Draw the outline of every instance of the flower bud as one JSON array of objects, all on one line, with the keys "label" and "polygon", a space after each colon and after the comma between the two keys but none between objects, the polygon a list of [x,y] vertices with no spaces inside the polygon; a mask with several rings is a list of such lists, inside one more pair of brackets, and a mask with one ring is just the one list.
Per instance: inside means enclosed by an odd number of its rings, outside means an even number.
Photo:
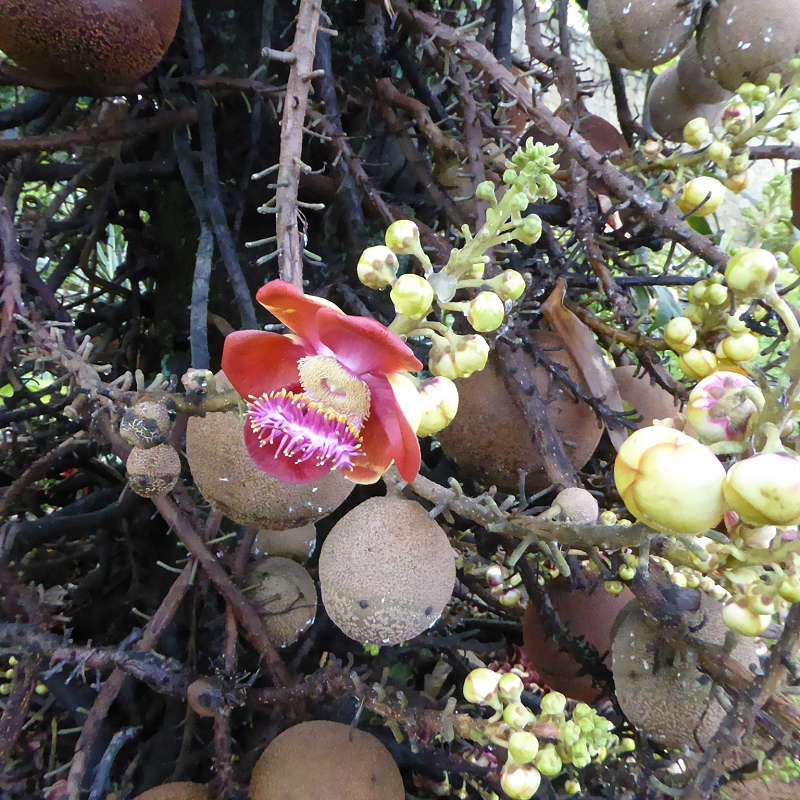
[{"label": "flower bud", "polygon": [[526,287],[525,279],[521,273],[516,270],[511,269],[507,269],[488,282],[492,289],[499,295],[502,300],[514,301],[520,298],[524,294]]},{"label": "flower bud", "polygon": [[512,800],[529,800],[537,793],[541,780],[541,776],[537,769],[527,764],[516,764],[508,761],[501,772],[501,786],[505,794]]},{"label": "flower bud", "polygon": [[579,794],[581,791],[581,785],[576,779],[570,779],[564,782],[564,790],[568,796],[573,796]]},{"label": "flower bud", "polygon": [[722,617],[723,621],[728,628],[739,634],[746,636],[757,636],[763,633],[767,629],[772,619],[769,615],[759,615],[739,603],[730,603],[723,608]]},{"label": "flower bud", "polygon": [[513,702],[505,706],[503,713],[503,721],[512,728],[521,730],[531,724],[535,719],[535,715],[525,706],[521,703],[517,702]]},{"label": "flower bud", "polygon": [[429,368],[432,375],[455,379],[468,377],[475,372],[481,371],[486,365],[490,350],[488,343],[482,336],[481,335],[454,336],[455,344],[451,341],[442,337],[435,338],[429,356]]},{"label": "flower bud", "polygon": [[521,222],[514,232],[515,238],[525,245],[533,245],[540,239],[542,232],[542,223],[540,217],[535,214],[528,214]]},{"label": "flower bud", "polygon": [[519,702],[521,696],[524,689],[523,683],[520,677],[512,672],[502,674],[502,676],[498,684],[498,693],[501,700],[504,704]]},{"label": "flower bud", "polygon": [[616,486],[629,512],[639,521],[659,532],[683,534],[700,534],[717,525],[722,518],[724,510],[722,493],[725,471],[721,464],[710,450],[696,440],[675,429],[661,426],[652,426],[635,431],[622,445],[615,460],[614,475]]},{"label": "flower bud", "polygon": [[742,83],[737,92],[743,100],[748,100],[753,98],[756,90],[756,85],[751,82]]},{"label": "flower bud", "polygon": [[45,684],[41,683],[36,683],[34,691],[39,696],[44,696],[48,694],[49,690]]},{"label": "flower bud", "polygon": [[357,264],[357,275],[362,284],[373,289],[384,289],[391,285],[395,280],[399,266],[398,258],[388,247],[381,245],[367,248],[363,252]]},{"label": "flower bud", "polygon": [[481,291],[474,299],[469,302],[466,315],[473,328],[479,332],[490,332],[499,328],[505,317],[504,303],[496,293],[488,291]]},{"label": "flower bud", "polygon": [[419,390],[419,396],[422,413],[420,425],[417,431],[418,435],[422,437],[434,435],[448,426],[454,419],[458,410],[459,400],[458,390],[453,381],[448,378],[440,376],[424,381]]},{"label": "flower bud", "polygon": [[690,351],[696,342],[697,337],[696,332],[692,323],[687,317],[679,316],[669,321],[664,331],[664,338],[667,344],[673,349],[681,353]]},{"label": "flower bud", "polygon": [[744,298],[761,298],[768,294],[774,287],[778,274],[779,269],[777,261],[772,253],[763,249],[743,249],[731,258],[726,268],[725,277],[729,289]]},{"label": "flower bud", "polygon": [[736,194],[738,194],[745,190],[749,184],[749,172],[738,172],[727,177],[724,183],[727,189]]},{"label": "flower bud", "polygon": [[795,575],[784,577],[778,587],[778,592],[781,598],[790,603],[795,604],[800,602],[800,578]]},{"label": "flower bud", "polygon": [[787,453],[763,453],[734,464],[728,471],[723,487],[725,499],[733,511],[737,513],[743,522],[753,526],[774,525],[781,527],[800,524],[800,458]]},{"label": "flower bud", "polygon": [[541,713],[548,715],[558,715],[565,712],[567,700],[565,695],[559,692],[551,691],[544,695],[541,699],[540,703]]},{"label": "flower bud", "polygon": [[660,155],[663,150],[663,142],[656,140],[648,139],[642,147],[642,151],[648,159],[655,159]]},{"label": "flower bud", "polygon": [[726,131],[734,135],[741,133],[753,123],[753,112],[747,104],[743,103],[735,103],[727,106],[723,113],[722,120],[723,126]]},{"label": "flower bud", "polygon": [[609,580],[604,582],[604,589],[612,596],[616,597],[622,594],[624,590],[624,586],[621,582],[613,580]]},{"label": "flower bud", "polygon": [[401,276],[395,281],[390,294],[391,299],[397,313],[416,320],[424,318],[430,310],[434,299],[434,289],[424,277],[409,273]]},{"label": "flower bud", "polygon": [[494,671],[487,668],[478,668],[471,671],[466,677],[463,688],[463,695],[467,702],[479,705],[492,705],[496,703],[497,697],[497,688],[501,677],[500,673]]},{"label": "flower bud", "polygon": [[500,595],[499,600],[500,604],[505,607],[510,608],[518,606],[522,599],[522,595],[520,591],[516,589],[511,589]]},{"label": "flower bud", "polygon": [[719,283],[712,283],[707,289],[705,293],[705,300],[709,305],[717,307],[725,305],[728,302],[729,296],[727,288],[723,285]]},{"label": "flower bud", "polygon": [[609,510],[606,510],[600,513],[599,520],[600,524],[607,526],[615,526],[618,521],[618,516],[614,512]]},{"label": "flower bud", "polygon": [[715,141],[709,148],[708,153],[709,159],[720,167],[724,167],[730,159],[732,151],[730,146],[726,143],[721,141]]},{"label": "flower bud", "polygon": [[791,264],[796,270],[800,271],[800,242],[798,242],[793,245],[788,254],[788,259]]},{"label": "flower bud", "polygon": [[701,147],[710,136],[710,128],[707,120],[703,117],[696,117],[688,122],[684,127],[683,132],[683,138],[686,143],[693,147]]},{"label": "flower bud", "polygon": [[751,361],[759,356],[760,352],[760,347],[758,338],[751,333],[744,333],[726,337],[719,343],[717,355],[719,357],[728,359],[737,363],[741,363]]},{"label": "flower bud", "polygon": [[419,230],[415,222],[405,219],[393,222],[387,229],[385,235],[385,243],[396,255],[404,255],[413,254],[421,248]]},{"label": "flower bud", "polygon": [[690,287],[688,291],[688,296],[692,303],[698,304],[704,302],[707,289],[708,289],[709,285],[708,281],[700,280]]},{"label": "flower bud", "polygon": [[692,180],[685,186],[677,205],[683,213],[687,215],[705,217],[715,213],[719,210],[725,198],[725,188],[721,182],[714,178],[706,177],[699,177]]},{"label": "flower bud", "polygon": [[476,189],[475,197],[480,201],[493,203],[496,202],[495,189],[494,182],[487,180],[479,183]]},{"label": "flower bud", "polygon": [[502,569],[498,564],[493,564],[486,569],[486,577],[487,585],[494,587],[501,586],[503,583],[503,574]]},{"label": "flower bud", "polygon": [[717,368],[718,363],[715,355],[708,350],[692,349],[678,357],[678,363],[685,376],[692,380],[700,380],[712,374]]},{"label": "flower bud", "polygon": [[623,737],[620,741],[619,748],[621,752],[631,752],[635,751],[636,747],[635,741],[631,738],[627,737]]},{"label": "flower bud", "polygon": [[539,750],[539,743],[537,738],[533,733],[522,731],[511,733],[508,743],[508,753],[514,761],[519,764],[527,764],[533,761]]},{"label": "flower bud", "polygon": [[736,373],[719,371],[700,381],[690,393],[687,410],[687,419],[702,442],[709,444],[725,441],[743,442],[749,435],[752,425],[758,412],[763,409],[765,401],[763,395],[756,385],[749,379]]},{"label": "flower bud", "polygon": [[635,577],[636,572],[635,568],[629,565],[624,565],[618,569],[618,576],[621,581],[627,582],[631,580]]},{"label": "flower bud", "polygon": [[553,744],[547,744],[539,750],[534,760],[534,764],[541,774],[549,778],[555,778],[561,773],[563,764]]}]

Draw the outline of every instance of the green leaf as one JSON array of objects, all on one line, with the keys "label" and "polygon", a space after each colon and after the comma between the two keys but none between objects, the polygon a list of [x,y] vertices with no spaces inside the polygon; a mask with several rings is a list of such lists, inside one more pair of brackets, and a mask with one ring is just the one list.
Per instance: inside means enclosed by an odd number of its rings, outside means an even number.
[{"label": "green leaf", "polygon": [[680,305],[673,293],[668,287],[660,286],[652,287],[656,302],[656,310],[654,316],[654,322],[657,327],[663,327],[673,318],[682,315],[682,310]]},{"label": "green leaf", "polygon": [[704,217],[696,216],[690,216],[687,220],[688,225],[694,230],[699,233],[707,236],[712,234],[712,230],[708,222]]}]

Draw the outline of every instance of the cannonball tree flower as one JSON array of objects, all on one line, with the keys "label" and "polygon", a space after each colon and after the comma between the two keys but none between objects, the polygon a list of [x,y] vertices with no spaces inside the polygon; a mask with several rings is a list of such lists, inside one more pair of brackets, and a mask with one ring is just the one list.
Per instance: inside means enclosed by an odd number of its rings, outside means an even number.
[{"label": "cannonball tree flower", "polygon": [[723,519],[724,507],[722,488],[726,471],[711,450],[693,438],[675,429],[662,426],[652,426],[638,430],[625,441],[618,452],[614,468],[615,483],[628,511],[640,522],[659,532],[682,534],[700,534],[717,525]]},{"label": "cannonball tree flower", "polygon": [[286,482],[299,483],[315,481],[335,468],[355,483],[375,483],[394,461],[404,481],[414,481],[420,466],[420,447],[412,420],[415,410],[407,406],[407,371],[420,371],[422,365],[403,341],[375,320],[348,315],[324,299],[306,295],[289,283],[275,279],[257,292],[257,300],[292,331],[289,335],[259,331],[242,331],[230,334],[225,341],[221,367],[238,393],[248,402],[244,441],[254,462],[267,474]]}]

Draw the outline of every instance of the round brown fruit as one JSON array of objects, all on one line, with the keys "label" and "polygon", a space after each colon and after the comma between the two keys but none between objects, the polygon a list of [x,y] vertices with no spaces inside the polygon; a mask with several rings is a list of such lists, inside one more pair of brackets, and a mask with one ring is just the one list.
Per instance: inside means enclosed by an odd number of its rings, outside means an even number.
[{"label": "round brown fruit", "polygon": [[[553,606],[566,630],[574,637],[582,637],[602,656],[607,667],[611,667],[610,653],[612,630],[618,615],[630,601],[633,595],[626,588],[620,596],[613,596],[605,590],[601,581],[595,580],[584,588],[573,588],[569,580],[560,578],[547,584],[548,593]],[[544,625],[539,611],[531,600],[523,619],[523,639],[525,652],[544,683],[551,688],[579,701],[594,703],[603,696],[603,688],[593,685],[591,676],[585,674],[581,664],[559,647]]]},{"label": "round brown fruit", "polygon": [[291,559],[280,557],[270,557],[253,563],[249,568],[245,581],[247,597],[262,617],[266,629],[273,643],[280,647],[286,647],[296,642],[304,631],[310,627],[316,617],[317,595],[315,583],[306,569]]},{"label": "round brown fruit", "polygon": [[126,468],[130,487],[137,494],[143,497],[151,497],[165,495],[173,489],[179,480],[181,469],[180,458],[175,448],[168,444],[161,444],[147,449],[135,447],[131,450],[126,462]]},{"label": "round brown fruit", "polygon": [[257,551],[266,555],[288,557],[300,562],[305,562],[312,556],[316,543],[316,529],[313,523],[309,523],[301,527],[285,530],[271,530],[263,529],[258,531],[255,544]]},{"label": "round brown fruit", "polygon": [[561,510],[559,518],[564,521],[576,524],[596,524],[599,514],[599,504],[595,497],[585,489],[577,487],[569,487],[558,493],[554,500],[554,505],[558,505]]},{"label": "round brown fruit", "polygon": [[[515,494],[519,488],[519,469],[527,472],[526,489],[533,492],[548,485],[541,454],[522,410],[510,396],[493,355],[485,369],[457,382],[459,393],[459,411],[452,423],[437,436],[445,453],[456,462],[465,473],[486,484],[493,484],[503,491]],[[602,430],[593,411],[586,403],[576,400],[561,383],[553,379],[544,367],[535,366],[531,359],[529,373],[545,404],[549,420],[564,441],[567,454],[575,468],[580,469],[588,462],[601,438]],[[579,370],[558,336],[547,331],[535,331],[531,338],[536,347],[551,361],[566,368],[572,380],[583,386]]]},{"label": "round brown fruit", "polygon": [[187,782],[172,782],[151,789],[138,796],[133,800],[209,800],[210,796],[207,786],[202,784]]},{"label": "round brown fruit", "polygon": [[[714,685],[699,668],[693,652],[676,653],[655,626],[649,623],[635,600],[621,614],[613,635],[612,662],[616,696],[625,715],[637,729],[665,747],[674,748],[705,746],[725,716],[725,711],[714,695]],[[694,636],[709,645],[723,646],[727,634],[734,636],[721,620],[722,605],[706,595],[702,595],[699,610],[690,614],[689,624]],[[757,663],[756,640],[749,637],[737,637],[731,656],[747,670],[751,664]]]},{"label": "round brown fruit", "polygon": [[689,121],[698,117],[704,117],[712,125],[721,119],[724,104],[711,105],[691,104],[680,90],[677,70],[673,68],[661,73],[653,83],[648,94],[647,103],[652,128],[663,137],[677,141],[682,140],[683,129]]},{"label": "round brown fruit", "polygon": [[119,430],[121,436],[132,447],[148,448],[164,443],[172,424],[172,417],[164,404],[153,400],[144,400],[134,404],[125,413],[120,423]]},{"label": "round brown fruit", "polygon": [[697,40],[693,38],[682,53],[677,65],[678,83],[681,93],[689,105],[706,104],[716,104],[725,102],[732,97],[732,93],[724,89],[714,80],[707,76],[701,62],[697,47]]},{"label": "round brown fruit", "polygon": [[693,4],[675,0],[591,0],[588,10],[589,27],[593,42],[612,64],[628,69],[645,70],[666,62],[679,53],[694,32]]},{"label": "round brown fruit", "polygon": [[396,497],[375,497],[367,500],[344,515],[331,530],[322,547],[319,562],[319,578],[323,604],[332,621],[349,637],[363,644],[398,644],[416,636],[431,626],[440,616],[452,593],[455,581],[454,553],[444,532],[418,503]]},{"label": "round brown fruit", "polygon": [[174,38],[180,15],[180,0],[0,0],[0,49],[19,65],[39,76],[78,86],[113,86],[133,83],[152,70],[159,62]]},{"label": "round brown fruit", "polygon": [[352,492],[355,485],[336,470],[316,483],[291,484],[278,481],[260,470],[251,459],[244,443],[242,419],[237,411],[209,413],[204,417],[191,417],[188,422],[186,440],[187,457],[197,488],[211,505],[239,524],[276,530],[296,528],[321,519],[337,508]]},{"label": "round brown fruit", "polygon": [[698,43],[698,50],[705,72],[723,87],[735,93],[743,82],[763,83],[769,74],[775,72],[786,72],[789,61],[800,53],[800,0],[722,0],[717,4],[711,4]]},{"label": "round brown fruit", "polygon": [[637,428],[650,427],[655,419],[662,419],[673,418],[680,413],[680,404],[666,389],[652,382],[648,374],[635,366],[627,365],[612,369],[613,374],[626,410],[635,410],[642,420],[637,423]]},{"label": "round brown fruit", "polygon": [[318,720],[302,723],[286,730],[273,740],[259,758],[253,770],[249,793],[250,800],[308,800],[313,797],[328,800],[404,800],[405,794],[402,778],[396,764],[384,746],[372,734],[338,723]]}]

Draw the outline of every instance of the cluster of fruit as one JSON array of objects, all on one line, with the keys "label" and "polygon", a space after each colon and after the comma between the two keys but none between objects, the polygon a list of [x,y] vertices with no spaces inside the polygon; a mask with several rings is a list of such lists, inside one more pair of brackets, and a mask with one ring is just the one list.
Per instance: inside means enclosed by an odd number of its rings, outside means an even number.
[{"label": "cluster of fruit", "polygon": [[[0,676],[5,679],[0,685],[0,696],[10,696],[17,682],[19,662],[17,658],[13,655],[8,658],[7,663],[8,667],[5,671],[0,671]],[[37,682],[34,688],[35,695],[44,696],[49,692],[45,683]]]}]

